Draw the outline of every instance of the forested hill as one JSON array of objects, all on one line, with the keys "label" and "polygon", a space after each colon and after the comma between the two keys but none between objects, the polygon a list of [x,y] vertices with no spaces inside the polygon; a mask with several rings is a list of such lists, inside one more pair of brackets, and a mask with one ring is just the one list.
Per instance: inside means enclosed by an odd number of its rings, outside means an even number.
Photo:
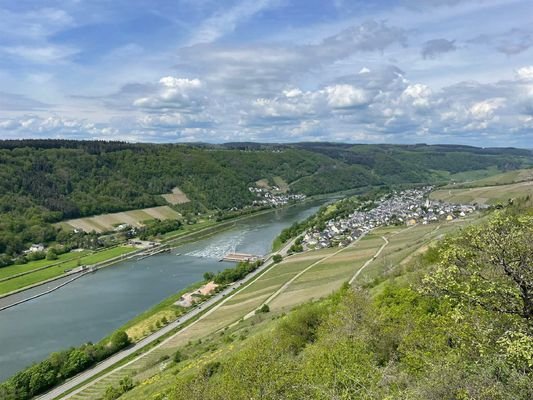
[{"label": "forested hill", "polygon": [[120,142],[53,140],[22,140],[18,141],[0,141],[0,253],[6,252],[10,242],[17,244],[44,241],[53,233],[50,224],[63,219],[165,204],[160,194],[169,193],[175,185],[185,192],[197,210],[223,210],[250,204],[253,198],[247,188],[259,179],[281,177],[290,184],[291,191],[308,194],[324,193],[372,185],[432,182],[447,179],[450,174],[493,167],[503,170],[512,169],[533,164],[532,151],[513,149],[485,149],[463,146],[393,145],[359,145],[324,143],[271,144],[239,143],[219,145],[195,144],[135,144]]}]

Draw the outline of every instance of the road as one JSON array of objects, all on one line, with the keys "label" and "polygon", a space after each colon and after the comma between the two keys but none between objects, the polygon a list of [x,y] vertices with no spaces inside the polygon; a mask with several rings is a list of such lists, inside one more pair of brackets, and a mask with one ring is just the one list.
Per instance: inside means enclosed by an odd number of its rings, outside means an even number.
[{"label": "road", "polygon": [[[362,267],[358,269],[351,279],[350,278],[349,284],[352,285],[353,283],[364,269],[372,262],[377,258],[389,243],[389,242],[385,236],[381,236],[385,243],[380,247],[373,257],[366,261]],[[416,224],[409,227],[394,233],[390,236],[395,236],[401,233],[411,229],[415,227],[417,225]],[[440,225],[435,229],[435,230],[439,229]]]},{"label": "road", "polygon": [[350,280],[349,283],[351,286],[355,280],[364,269],[379,256],[384,249],[389,243],[385,236],[380,237],[383,239],[385,243],[380,247],[373,257],[372,257],[364,263],[362,267],[357,270],[357,271]]},{"label": "road", "polygon": [[[287,289],[291,284],[308,271],[315,266],[321,263],[330,258],[335,256],[346,249],[354,245],[366,235],[366,232],[356,240],[351,243],[346,247],[344,247],[334,253],[328,255],[313,263],[301,271],[288,281],[284,283],[281,287],[266,300],[265,300],[263,304],[268,304],[281,293]],[[255,315],[256,310],[254,310],[247,314],[243,319],[247,319]]]},{"label": "road", "polygon": [[[169,324],[138,342],[134,345],[110,357],[88,370],[81,373],[70,379],[61,385],[36,398],[40,400],[52,400],[60,397],[66,399],[71,397],[80,392],[93,383],[133,363],[158,348],[175,335],[187,329],[194,324],[209,315],[230,299],[236,294],[235,290],[247,283],[253,283],[254,278],[264,272],[274,264],[272,260],[272,253],[266,259],[264,264],[241,280],[236,282]],[[183,324],[199,316],[197,320],[180,330],[173,335],[127,363],[122,365],[103,375],[83,386],[63,396],[68,391],[76,387],[93,378],[97,375],[159,339],[178,327]],[[295,238],[286,244],[278,253],[283,256],[287,255],[289,249],[297,238]],[[211,308],[206,312],[204,311],[208,308]]]}]

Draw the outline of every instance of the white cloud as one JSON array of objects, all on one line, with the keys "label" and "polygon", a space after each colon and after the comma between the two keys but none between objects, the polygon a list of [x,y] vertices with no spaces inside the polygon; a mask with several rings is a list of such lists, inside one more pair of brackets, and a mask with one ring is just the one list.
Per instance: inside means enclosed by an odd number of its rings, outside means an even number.
[{"label": "white cloud", "polygon": [[493,118],[495,111],[505,105],[505,99],[501,98],[495,98],[493,99],[489,99],[474,103],[469,109],[469,112],[473,119],[480,120],[485,120]]},{"label": "white cloud", "polygon": [[189,45],[204,43],[210,43],[215,41],[226,34],[235,30],[239,24],[245,22],[252,17],[264,10],[279,6],[281,2],[278,0],[244,0],[235,6],[227,10],[215,14],[203,21],[199,27],[195,31],[189,41]]},{"label": "white cloud", "polygon": [[517,75],[518,79],[525,80],[533,80],[533,66],[527,66],[525,67],[519,68],[516,72],[516,77]]},{"label": "white cloud", "polygon": [[71,46],[53,44],[50,39],[53,35],[65,29],[75,26],[75,20],[64,10],[52,8],[41,8],[25,12],[13,12],[6,9],[0,9],[0,34],[5,44],[0,49],[0,56],[13,58],[37,64],[51,64],[66,60],[76,54],[79,50]]},{"label": "white cloud", "polygon": [[160,79],[158,89],[153,93],[147,96],[136,99],[133,103],[133,105],[140,108],[157,110],[178,109],[184,111],[195,112],[204,108],[207,102],[207,98],[203,90],[203,83],[198,79],[179,78],[168,76]]},{"label": "white cloud", "polygon": [[74,48],[64,46],[48,45],[44,45],[42,46],[7,46],[0,48],[0,51],[9,56],[13,56],[19,58],[38,64],[50,64],[64,61],[79,52]]},{"label": "white cloud", "polygon": [[38,115],[22,115],[22,116],[5,119],[0,119],[0,137],[16,139],[21,137],[40,138],[52,137],[55,138],[99,138],[104,131],[109,133],[112,128],[106,125],[97,124],[86,120],[71,119],[58,116],[47,116],[43,117]]},{"label": "white cloud", "polygon": [[274,94],[287,87],[291,80],[312,71],[316,73],[325,67],[361,52],[381,52],[395,45],[405,46],[408,34],[401,28],[389,25],[385,22],[371,20],[350,27],[324,38],[317,43],[304,45],[258,44],[251,46],[231,46],[212,44],[200,44],[181,49],[178,53],[180,61],[179,67],[186,73],[199,73],[204,81],[209,82],[213,90],[229,91],[262,96]]},{"label": "white cloud", "polygon": [[432,94],[431,90],[428,86],[421,84],[412,84],[407,86],[403,92],[401,96],[404,101],[410,102],[413,106],[418,107],[424,108],[430,106],[430,98]]},{"label": "white cloud", "polygon": [[12,12],[6,9],[0,9],[0,33],[5,37],[13,37],[23,39],[41,40],[66,28],[74,26],[74,20],[65,10],[50,8],[43,8],[21,13]]},{"label": "white cloud", "polygon": [[328,103],[330,107],[339,109],[357,107],[365,104],[369,101],[365,91],[359,88],[350,85],[344,84],[340,84],[342,85],[329,86],[324,89],[327,94]]}]

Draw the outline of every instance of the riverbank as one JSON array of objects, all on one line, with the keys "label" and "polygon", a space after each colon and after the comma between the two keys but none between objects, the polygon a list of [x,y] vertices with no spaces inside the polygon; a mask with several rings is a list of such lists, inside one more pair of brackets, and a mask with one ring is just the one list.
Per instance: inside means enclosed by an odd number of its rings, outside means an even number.
[{"label": "riverbank", "polygon": [[[0,380],[8,377],[31,363],[40,361],[53,352],[90,341],[96,343],[112,332],[123,327],[133,320],[146,320],[135,328],[139,336],[147,334],[165,316],[163,312],[148,320],[149,314],[157,314],[156,306],[190,286],[202,281],[203,272],[217,272],[229,266],[218,262],[220,255],[234,250],[256,254],[268,254],[274,238],[285,228],[297,220],[303,220],[316,211],[325,200],[270,210],[262,214],[240,219],[236,224],[223,225],[221,232],[214,234],[211,226],[201,232],[195,231],[193,236],[190,231],[173,244],[188,242],[174,251],[138,261],[130,260],[88,275],[50,294],[0,313],[0,341],[3,345],[3,351],[0,355]],[[177,307],[168,304],[169,309],[174,311]],[[158,310],[164,310],[168,306],[163,304]],[[170,314],[166,320],[171,321],[174,314]],[[197,237],[210,237],[191,241]]]},{"label": "riverbank", "polygon": [[[65,273],[64,270],[68,268],[75,268],[83,259],[83,264],[90,265],[95,271],[115,264],[119,262],[126,261],[136,257],[140,254],[146,251],[146,249],[138,249],[136,250],[132,248],[123,254],[115,257],[114,250],[120,247],[126,248],[124,245],[117,246],[87,255],[84,261],[84,257],[51,264],[32,271],[24,272],[16,276],[5,278],[0,283],[0,297],[3,301],[0,304],[0,312],[9,304],[9,297],[34,289],[45,286],[51,283],[65,279],[73,275],[72,273]],[[233,227],[239,222],[249,218],[268,213],[284,208],[292,206],[293,205],[266,210],[262,210],[228,220],[206,224],[204,222],[201,226],[193,227],[186,231],[178,231],[173,235],[169,235],[160,240],[161,245],[166,245],[173,248],[199,240],[204,239]],[[47,288],[37,297],[33,294],[26,299],[27,301],[53,291]],[[30,284],[21,286],[16,280],[22,278]],[[44,280],[31,279],[35,277],[34,273],[40,276],[44,276]],[[104,259],[93,263],[97,259],[91,259],[90,256],[97,256],[100,260],[103,256]],[[12,303],[20,304],[24,302],[19,299],[15,299]],[[64,286],[64,283],[60,283],[54,290]],[[107,259],[106,252],[112,252]]]}]

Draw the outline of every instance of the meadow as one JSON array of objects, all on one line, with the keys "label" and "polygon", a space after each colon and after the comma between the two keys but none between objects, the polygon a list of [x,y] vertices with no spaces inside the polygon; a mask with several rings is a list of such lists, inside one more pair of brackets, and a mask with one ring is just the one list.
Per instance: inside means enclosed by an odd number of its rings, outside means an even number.
[{"label": "meadow", "polygon": [[[0,282],[0,295],[8,293],[43,282],[50,279],[56,278],[64,274],[66,270],[73,269],[80,265],[92,265],[98,263],[123,255],[130,253],[136,250],[134,247],[124,246],[115,247],[96,252],[70,253],[65,254],[64,256],[71,256],[76,255],[76,257],[65,257],[65,261],[58,264],[50,264],[50,266],[24,275]],[[10,266],[2,269],[8,270],[14,267],[23,267],[21,266]],[[31,263],[23,265],[26,266]]]},{"label": "meadow", "polygon": [[493,205],[505,203],[512,199],[523,197],[533,194],[533,180],[505,185],[486,186],[469,188],[447,189],[446,188],[432,192],[429,198],[436,200],[440,200],[452,203],[467,203],[474,204]]}]

